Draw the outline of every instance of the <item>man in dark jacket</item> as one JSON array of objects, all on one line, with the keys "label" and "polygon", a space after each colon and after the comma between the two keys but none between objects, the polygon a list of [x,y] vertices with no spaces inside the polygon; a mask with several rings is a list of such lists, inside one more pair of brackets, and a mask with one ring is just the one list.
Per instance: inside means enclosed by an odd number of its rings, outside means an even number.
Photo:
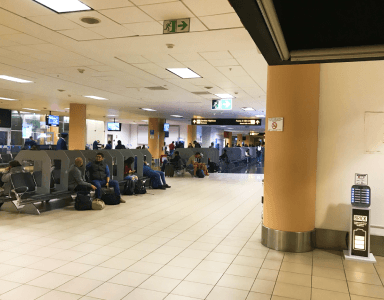
[{"label": "man in dark jacket", "polygon": [[28,149],[32,148],[32,147],[37,145],[36,141],[34,141],[32,136],[30,136],[28,140],[27,138],[25,141],[25,145],[24,143],[26,149]]},{"label": "man in dark jacket", "polygon": [[112,148],[112,141],[108,141],[107,145],[105,146],[105,150],[111,150]]},{"label": "man in dark jacket", "polygon": [[87,182],[83,179],[81,169],[83,166],[83,162],[82,158],[79,157],[75,159],[75,164],[74,164],[70,167],[68,181],[68,186],[69,190],[80,191],[89,191],[90,189],[95,190],[96,190],[96,186],[92,185],[92,184]]},{"label": "man in dark jacket", "polygon": [[67,143],[65,139],[68,137],[68,133],[61,133],[60,136],[60,138],[57,143],[56,150],[68,150],[67,145]]},{"label": "man in dark jacket", "polygon": [[95,140],[93,143],[93,150],[99,150],[100,146],[100,141],[99,140]]},{"label": "man in dark jacket", "polygon": [[116,149],[125,149],[127,148],[123,145],[122,144],[121,140],[119,140],[118,139],[117,144],[115,148]]},{"label": "man in dark jacket", "polygon": [[108,165],[104,162],[104,153],[96,153],[96,159],[94,162],[90,162],[86,167],[90,174],[90,179],[92,183],[97,188],[95,194],[96,198],[101,198],[101,188],[104,186],[109,187],[113,187],[115,192],[115,196],[119,198],[121,203],[125,203],[125,200],[121,200],[120,193],[119,183],[115,180],[110,180],[110,171]]}]

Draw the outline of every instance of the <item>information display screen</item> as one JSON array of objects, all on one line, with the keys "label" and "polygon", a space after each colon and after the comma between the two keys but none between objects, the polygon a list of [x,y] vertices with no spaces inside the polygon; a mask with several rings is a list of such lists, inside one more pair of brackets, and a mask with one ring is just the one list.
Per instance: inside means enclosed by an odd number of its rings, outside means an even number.
[{"label": "information display screen", "polygon": [[110,131],[121,131],[121,123],[117,123],[109,122],[107,124],[107,130]]},{"label": "information display screen", "polygon": [[59,116],[52,115],[48,115],[46,121],[46,125],[51,126],[59,126]]},{"label": "information display screen", "polygon": [[168,123],[164,123],[164,132],[169,132],[170,126],[170,124]]}]

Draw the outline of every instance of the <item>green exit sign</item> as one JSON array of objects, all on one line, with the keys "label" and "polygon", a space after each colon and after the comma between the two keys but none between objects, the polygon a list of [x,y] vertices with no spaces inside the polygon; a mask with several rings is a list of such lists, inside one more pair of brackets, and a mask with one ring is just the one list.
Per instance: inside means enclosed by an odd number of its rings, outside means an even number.
[{"label": "green exit sign", "polygon": [[191,31],[190,30],[190,19],[188,18],[185,19],[169,20],[164,21],[163,26],[163,34],[178,33],[182,33]]},{"label": "green exit sign", "polygon": [[212,100],[212,110],[232,110],[232,99],[221,99],[219,100]]}]

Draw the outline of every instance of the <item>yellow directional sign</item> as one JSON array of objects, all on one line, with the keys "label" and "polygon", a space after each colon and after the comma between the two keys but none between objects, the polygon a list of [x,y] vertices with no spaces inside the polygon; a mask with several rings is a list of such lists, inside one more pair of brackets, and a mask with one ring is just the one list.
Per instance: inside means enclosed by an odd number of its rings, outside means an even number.
[{"label": "yellow directional sign", "polygon": [[164,21],[163,26],[163,34],[178,33],[182,33],[191,31],[190,30],[190,19],[188,18],[185,19],[169,20]]}]

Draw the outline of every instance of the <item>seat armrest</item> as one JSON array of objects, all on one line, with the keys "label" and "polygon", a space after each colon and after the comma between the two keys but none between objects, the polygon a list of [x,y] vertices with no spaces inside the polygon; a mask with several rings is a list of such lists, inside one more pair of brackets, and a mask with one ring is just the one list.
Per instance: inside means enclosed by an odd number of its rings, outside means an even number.
[{"label": "seat armrest", "polygon": [[17,194],[21,194],[21,195],[28,191],[30,189],[26,186],[20,186],[22,187],[18,187],[12,190],[13,192]]}]

